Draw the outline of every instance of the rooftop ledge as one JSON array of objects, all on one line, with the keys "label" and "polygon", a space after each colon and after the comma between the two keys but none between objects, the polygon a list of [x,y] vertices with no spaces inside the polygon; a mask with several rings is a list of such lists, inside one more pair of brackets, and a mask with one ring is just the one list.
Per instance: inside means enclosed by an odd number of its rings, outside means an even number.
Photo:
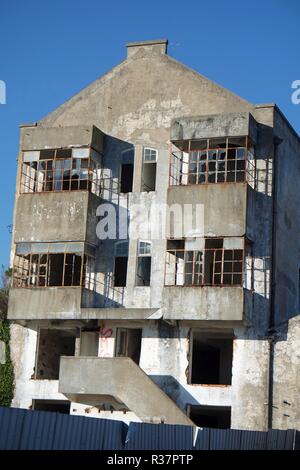
[{"label": "rooftop ledge", "polygon": [[155,40],[150,40],[134,42],[130,42],[126,44],[127,50],[127,58],[135,56],[139,58],[147,56],[154,56],[163,55],[167,53],[167,49],[168,41],[167,39],[159,39]]},{"label": "rooftop ledge", "polygon": [[163,44],[167,45],[168,44],[168,40],[166,39],[159,39],[155,40],[150,40],[142,41],[130,42],[126,44],[126,47],[133,47],[146,46],[150,45]]}]

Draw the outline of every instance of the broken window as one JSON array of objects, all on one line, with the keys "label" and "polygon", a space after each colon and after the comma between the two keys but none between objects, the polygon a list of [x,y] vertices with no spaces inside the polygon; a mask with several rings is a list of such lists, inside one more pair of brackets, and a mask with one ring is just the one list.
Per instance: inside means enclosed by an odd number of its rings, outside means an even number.
[{"label": "broken window", "polygon": [[88,148],[65,148],[52,150],[28,151],[23,152],[23,159],[21,179],[21,192],[24,193],[60,191],[65,191],[88,190],[100,196],[101,155],[92,149]]},{"label": "broken window", "polygon": [[32,401],[32,408],[33,410],[54,412],[65,414],[70,414],[70,401],[52,400],[35,399],[33,400]]},{"label": "broken window", "polygon": [[170,186],[177,185],[205,184],[224,183],[231,183],[246,182],[246,177],[247,169],[246,165],[248,157],[253,154],[253,145],[248,137],[241,137],[227,138],[179,141],[174,141],[171,157],[170,176]]},{"label": "broken window", "polygon": [[114,276],[114,286],[119,287],[125,287],[126,285],[127,276],[128,254],[128,241],[117,242],[115,249],[115,253]]},{"label": "broken window", "polygon": [[244,239],[235,237],[228,237],[224,238],[215,238],[180,240],[167,240],[167,249],[165,271],[165,285],[169,286],[176,285],[192,286],[211,285],[242,285],[243,277],[244,249]]},{"label": "broken window", "polygon": [[75,352],[75,343],[77,334],[75,330],[42,329],[40,329],[38,337],[36,360],[35,379],[58,380],[59,376],[60,356],[74,356]]},{"label": "broken window", "polygon": [[117,328],[116,343],[115,352],[115,356],[122,357],[130,357],[137,364],[139,364],[141,348],[142,329],[128,328]]},{"label": "broken window", "polygon": [[[42,243],[22,244],[17,244],[13,273],[13,287],[37,287],[60,286],[79,286],[84,285],[84,281],[86,274],[86,267],[92,265],[92,258],[91,253],[93,250],[86,245],[85,246],[81,243],[71,243],[67,244],[61,243]],[[76,250],[76,252],[68,252],[72,249]],[[87,252],[84,255],[83,251]]]},{"label": "broken window", "polygon": [[151,242],[143,241],[139,241],[138,246],[137,268],[136,273],[136,286],[149,286],[151,277]]},{"label": "broken window", "polygon": [[233,336],[232,332],[224,333],[208,333],[197,331],[193,331],[191,336],[190,343],[189,381],[189,383],[194,384],[221,385],[231,385],[232,375],[233,343]]},{"label": "broken window", "polygon": [[124,151],[123,150],[122,155],[121,171],[120,178],[120,192],[123,193],[127,193],[132,192],[133,183],[134,165],[134,150],[132,149],[128,149]]},{"label": "broken window", "polygon": [[189,417],[194,423],[197,427],[216,428],[225,429],[231,427],[231,407],[213,406],[189,405]]},{"label": "broken window", "polygon": [[142,179],[142,188],[141,190],[146,192],[155,191],[156,187],[156,176],[157,154],[157,150],[150,148],[144,148],[143,156]]}]

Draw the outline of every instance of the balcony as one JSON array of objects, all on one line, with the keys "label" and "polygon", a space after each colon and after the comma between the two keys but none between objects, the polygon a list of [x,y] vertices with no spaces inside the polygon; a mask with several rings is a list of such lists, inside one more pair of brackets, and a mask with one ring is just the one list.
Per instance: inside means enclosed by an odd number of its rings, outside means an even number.
[{"label": "balcony", "polygon": [[101,131],[93,126],[79,126],[60,128],[45,128],[37,126],[21,129],[21,153],[19,161],[19,177],[20,183],[15,212],[15,243],[28,242],[57,242],[63,240],[87,241],[96,244],[96,210],[99,204],[103,144],[103,135]]},{"label": "balcony", "polygon": [[245,307],[246,302],[245,297],[251,296],[251,292],[241,287],[232,286],[220,287],[209,286],[195,287],[190,287],[177,286],[173,287],[165,287],[163,293],[163,318],[170,320],[196,320],[225,321],[243,322],[251,313]]},{"label": "balcony", "polygon": [[165,270],[165,283],[162,304],[164,318],[175,320],[181,319],[194,320],[242,321],[251,315],[249,309],[251,303],[245,301],[245,291],[248,300],[251,292],[244,288],[251,285],[252,269],[251,244],[243,237],[233,237],[213,238],[203,238],[183,239],[177,240],[173,239],[167,240],[167,248]]},{"label": "balcony", "polygon": [[129,410],[134,412],[143,422],[163,422],[167,424],[195,425],[185,414],[149,377],[130,357],[123,357],[102,358],[98,357],[61,357],[59,380],[59,392],[67,396],[69,400],[84,403],[92,403],[96,406],[108,401],[112,403],[124,404]]},{"label": "balcony", "polygon": [[97,219],[95,215],[99,204],[99,200],[97,196],[86,191],[57,192],[24,194],[18,197],[16,204],[16,219],[14,241],[18,243],[31,241],[42,242],[59,242],[62,240],[70,240],[87,241],[94,244],[97,244],[96,229]]}]

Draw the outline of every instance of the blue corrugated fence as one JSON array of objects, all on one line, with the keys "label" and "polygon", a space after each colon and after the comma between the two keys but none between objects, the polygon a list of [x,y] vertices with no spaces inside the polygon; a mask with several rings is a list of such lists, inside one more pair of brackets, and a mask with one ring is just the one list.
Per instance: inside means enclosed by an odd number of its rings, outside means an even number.
[{"label": "blue corrugated fence", "polygon": [[0,407],[0,450],[183,450],[291,450],[300,448],[300,433],[293,430],[270,430],[266,432],[220,429],[199,428],[196,432],[192,427],[175,425],[136,423],[132,423],[128,426],[120,421],[68,415],[43,411],[32,411],[20,409]]}]

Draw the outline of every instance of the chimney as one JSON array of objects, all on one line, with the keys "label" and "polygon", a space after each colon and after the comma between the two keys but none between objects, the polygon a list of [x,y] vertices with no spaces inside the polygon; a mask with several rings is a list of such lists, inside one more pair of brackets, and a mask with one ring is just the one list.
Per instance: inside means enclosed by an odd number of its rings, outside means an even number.
[{"label": "chimney", "polygon": [[152,56],[163,55],[167,53],[167,49],[168,41],[167,39],[160,39],[158,40],[150,40],[138,42],[131,42],[126,44],[127,50],[127,58],[131,58],[135,55],[137,59],[138,58],[146,56]]}]

